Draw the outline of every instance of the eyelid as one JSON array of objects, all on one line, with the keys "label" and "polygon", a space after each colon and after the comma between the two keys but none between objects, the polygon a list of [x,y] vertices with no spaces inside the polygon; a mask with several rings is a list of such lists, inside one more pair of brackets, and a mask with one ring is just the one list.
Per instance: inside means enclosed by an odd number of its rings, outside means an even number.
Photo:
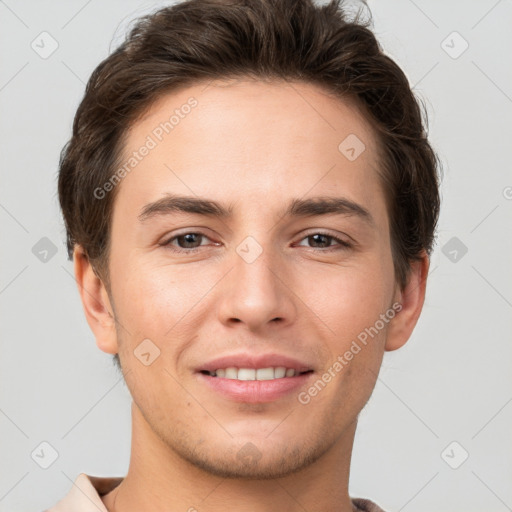
[{"label": "eyelid", "polygon": [[[307,247],[305,248],[316,252],[331,252],[339,250],[347,250],[355,247],[356,243],[352,238],[346,235],[351,241],[344,240],[340,235],[332,233],[321,228],[314,228],[302,234],[298,242],[301,242],[311,236],[316,235],[320,235],[328,237],[335,241],[337,245],[331,246],[324,248]],[[182,248],[172,245],[173,241],[182,236],[189,234],[194,234],[212,241],[212,239],[200,229],[198,230],[188,228],[181,232],[175,233],[170,237],[166,238],[159,245],[166,248],[172,252],[184,254],[193,254],[201,249],[204,245],[192,248]],[[218,241],[213,243],[218,246]],[[301,247],[306,247],[304,246],[298,245]]]},{"label": "eyelid", "polygon": [[212,241],[211,237],[209,236],[200,229],[192,229],[188,228],[182,232],[174,233],[173,232],[172,236],[168,236],[164,237],[163,241],[159,243],[160,246],[165,247],[170,247],[171,251],[186,253],[191,253],[199,249],[205,245],[200,245],[199,247],[186,249],[174,246],[170,243],[180,237],[189,234],[193,234],[198,235]]},{"label": "eyelid", "polygon": [[[332,233],[328,231],[321,228],[317,228],[309,231],[302,235],[299,242],[310,236],[317,235],[322,235],[331,238],[336,241],[339,245],[348,249],[353,247],[357,244],[352,238],[346,235],[349,240],[343,239],[341,235]],[[335,250],[337,246],[333,246],[323,249],[319,249],[312,247],[310,249],[326,252],[330,250]]]}]

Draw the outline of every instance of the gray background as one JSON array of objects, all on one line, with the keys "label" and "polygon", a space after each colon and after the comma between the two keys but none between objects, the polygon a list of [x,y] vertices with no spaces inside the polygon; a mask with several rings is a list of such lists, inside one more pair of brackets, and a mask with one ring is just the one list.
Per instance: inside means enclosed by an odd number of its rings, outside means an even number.
[{"label": "gray background", "polygon": [[[430,118],[430,136],[445,166],[442,212],[423,314],[410,341],[399,351],[387,354],[372,398],[360,418],[353,455],[350,495],[370,497],[388,511],[487,512],[512,510],[512,357],[511,329],[512,311],[512,175],[508,160],[512,129],[511,1],[395,1],[370,1],[377,35],[386,51],[404,68],[417,93],[427,101]],[[91,71],[120,41],[130,20],[161,5],[165,2],[116,1],[5,1],[0,1],[0,172],[0,218],[2,245],[0,266],[1,346],[0,373],[0,511],[39,511],[62,498],[80,471],[101,476],[124,475],[128,467],[130,434],[130,395],[108,356],[97,349],[82,311],[70,261],[66,259],[63,228],[56,195],[56,175],[59,151],[70,136],[72,118]],[[44,457],[30,456],[45,440],[59,455],[47,470],[39,466],[51,461],[51,449],[43,447]],[[34,40],[39,52],[51,50],[51,40],[40,35],[45,30],[58,44],[56,51],[45,59],[30,46]],[[470,45],[461,55],[465,40]]]}]

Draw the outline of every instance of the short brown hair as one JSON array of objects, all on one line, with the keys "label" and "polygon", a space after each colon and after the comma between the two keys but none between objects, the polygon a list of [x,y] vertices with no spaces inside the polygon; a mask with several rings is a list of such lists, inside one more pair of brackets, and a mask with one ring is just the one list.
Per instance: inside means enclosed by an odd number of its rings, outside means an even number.
[{"label": "short brown hair", "polygon": [[424,104],[415,97],[403,72],[393,60],[385,55],[369,27],[372,20],[348,19],[342,0],[331,0],[327,5],[317,5],[311,0],[187,0],[139,19],[123,43],[93,71],[75,116],[72,137],[61,153],[58,192],[66,228],[68,254],[71,260],[75,244],[79,244],[109,290],[108,258],[111,223],[116,186],[101,199],[94,192],[112,177],[119,162],[124,137],[130,125],[161,95],[200,81],[227,78],[283,79],[315,84],[343,99],[351,100],[361,108],[378,137],[381,168],[379,172],[385,194],[390,222],[390,234],[396,281],[404,289],[412,260],[418,260],[423,250],[431,254],[440,205],[438,171],[441,163],[428,141],[426,132],[427,118]]}]

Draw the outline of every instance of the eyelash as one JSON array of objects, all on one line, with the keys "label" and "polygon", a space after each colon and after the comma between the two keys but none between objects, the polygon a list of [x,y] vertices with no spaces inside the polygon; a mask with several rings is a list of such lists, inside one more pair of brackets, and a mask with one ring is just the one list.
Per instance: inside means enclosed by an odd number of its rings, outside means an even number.
[{"label": "eyelash", "polygon": [[[331,234],[319,231],[320,232],[314,232],[307,235],[300,240],[301,241],[315,235],[322,235],[338,243],[341,247],[317,248],[309,248],[314,250],[316,249],[322,252],[330,252],[340,250],[346,250],[352,248],[352,244],[332,235]],[[187,249],[174,247],[170,243],[181,237],[191,234],[197,235],[208,239],[208,236],[199,232],[186,232],[175,236],[164,242],[161,245],[176,253],[185,253],[189,254],[194,253],[201,249],[202,246]]]}]

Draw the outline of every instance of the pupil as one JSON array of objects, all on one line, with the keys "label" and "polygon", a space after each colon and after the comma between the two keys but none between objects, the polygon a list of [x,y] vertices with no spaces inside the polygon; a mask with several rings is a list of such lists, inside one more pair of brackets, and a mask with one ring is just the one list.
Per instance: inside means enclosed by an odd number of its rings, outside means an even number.
[{"label": "pupil", "polygon": [[[178,238],[185,241],[185,244],[187,248],[190,248],[188,244],[194,244],[194,242],[193,237],[197,237],[199,235],[196,233],[188,233],[190,234],[183,235]],[[180,245],[182,245],[181,242]]]},{"label": "pupil", "polygon": [[[319,234],[314,234],[316,235],[311,235],[310,238],[314,240],[314,243],[320,243],[321,245],[325,245],[326,242],[327,244],[327,240],[325,239],[329,238],[325,235]],[[323,243],[318,241],[318,237],[320,237],[324,239],[324,241]]]}]

